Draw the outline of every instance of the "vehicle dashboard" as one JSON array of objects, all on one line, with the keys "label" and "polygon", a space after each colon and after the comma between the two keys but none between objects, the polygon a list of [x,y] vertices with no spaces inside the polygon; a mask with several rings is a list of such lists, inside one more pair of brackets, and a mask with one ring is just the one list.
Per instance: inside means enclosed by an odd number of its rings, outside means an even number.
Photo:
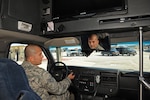
[{"label": "vehicle dashboard", "polygon": [[[69,69],[73,71],[75,75],[75,79],[71,82],[73,82],[73,86],[81,100],[93,100],[94,97],[94,100],[105,100],[103,99],[116,100],[138,100],[139,98],[139,85],[138,72],[120,71],[122,70],[112,69],[94,68],[77,67],[73,66],[68,66]],[[149,98],[148,93],[149,95],[149,91],[145,88],[144,89],[144,93],[145,91],[144,97],[145,99],[143,100],[147,100]],[[146,78],[148,79],[149,75],[150,74],[145,74]]]}]

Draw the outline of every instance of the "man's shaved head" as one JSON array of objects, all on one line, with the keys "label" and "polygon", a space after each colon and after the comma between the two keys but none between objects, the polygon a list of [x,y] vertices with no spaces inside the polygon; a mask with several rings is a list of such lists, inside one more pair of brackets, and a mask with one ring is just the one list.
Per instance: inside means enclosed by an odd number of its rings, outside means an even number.
[{"label": "man's shaved head", "polygon": [[39,47],[36,45],[29,45],[27,46],[26,47],[24,53],[25,51],[25,57],[26,59],[32,55],[34,55],[36,51],[35,52],[35,48]]},{"label": "man's shaved head", "polygon": [[25,60],[30,62],[34,65],[38,65],[41,64],[43,58],[42,49],[41,50],[40,46],[31,44],[27,46],[26,47],[24,52],[25,54]]}]

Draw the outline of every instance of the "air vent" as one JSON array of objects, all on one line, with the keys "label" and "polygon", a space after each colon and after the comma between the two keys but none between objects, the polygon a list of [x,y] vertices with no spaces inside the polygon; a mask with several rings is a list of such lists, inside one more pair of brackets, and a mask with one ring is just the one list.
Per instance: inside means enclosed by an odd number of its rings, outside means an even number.
[{"label": "air vent", "polygon": [[117,86],[118,78],[117,77],[117,73],[116,73],[105,72],[101,73],[101,84],[100,82],[101,86],[110,86],[113,87],[111,86],[116,87]]}]

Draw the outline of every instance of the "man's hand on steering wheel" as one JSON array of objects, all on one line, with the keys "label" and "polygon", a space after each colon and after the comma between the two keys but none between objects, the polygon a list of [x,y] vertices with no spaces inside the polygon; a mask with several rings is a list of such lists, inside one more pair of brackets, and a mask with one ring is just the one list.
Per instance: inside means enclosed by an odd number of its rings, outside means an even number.
[{"label": "man's hand on steering wheel", "polygon": [[[68,68],[63,62],[56,62],[51,66],[50,71],[50,72],[52,75],[56,80],[56,81],[60,81],[67,77],[71,80],[74,79],[75,76],[73,72],[70,70]],[[60,64],[60,65],[59,66],[59,64]]]},{"label": "man's hand on steering wheel", "polygon": [[75,76],[72,71],[67,77],[71,80],[74,79]]}]

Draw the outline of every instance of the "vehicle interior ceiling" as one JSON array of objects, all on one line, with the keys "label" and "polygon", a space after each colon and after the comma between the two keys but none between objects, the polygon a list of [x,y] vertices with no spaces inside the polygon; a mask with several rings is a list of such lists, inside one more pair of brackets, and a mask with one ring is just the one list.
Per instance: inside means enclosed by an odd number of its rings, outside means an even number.
[{"label": "vehicle interior ceiling", "polygon": [[[0,31],[1,35],[0,33],[1,43],[3,41],[4,42],[8,42],[6,41],[10,42],[17,41],[15,42],[19,41],[17,42],[23,41],[21,42],[26,41],[33,41],[40,42],[44,42],[50,39],[42,37],[35,35],[28,34],[26,33],[21,33],[20,35],[20,32],[9,31],[7,30],[0,29]],[[34,36],[34,41],[33,39]]]}]

